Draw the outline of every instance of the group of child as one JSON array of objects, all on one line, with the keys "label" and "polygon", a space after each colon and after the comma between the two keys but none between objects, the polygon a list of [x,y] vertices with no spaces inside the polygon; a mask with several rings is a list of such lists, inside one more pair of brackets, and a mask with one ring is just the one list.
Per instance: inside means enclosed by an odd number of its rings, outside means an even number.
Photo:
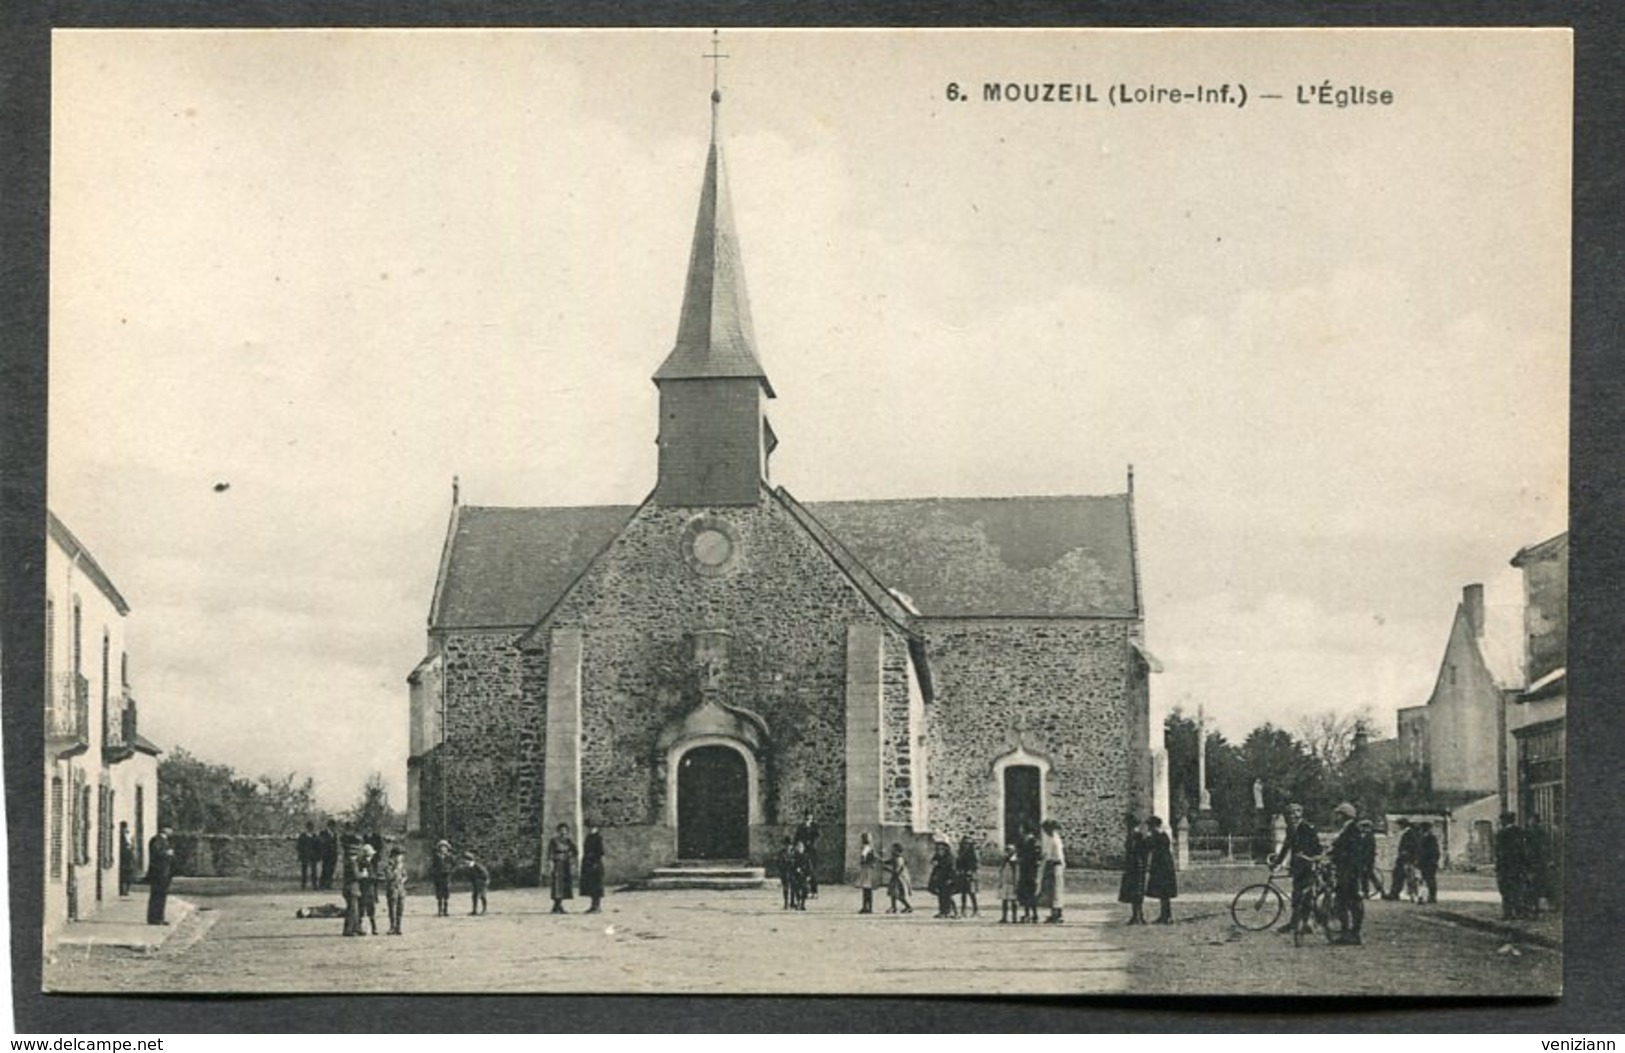
[{"label": "group of child", "polygon": [[389,925],[388,934],[401,936],[407,886],[407,870],[403,848],[393,844],[386,855],[374,844],[357,839],[345,846],[343,855],[342,890],[345,901],[343,936],[377,935],[376,905],[380,892],[385,899]]},{"label": "group of child", "polygon": [[443,839],[437,842],[429,867],[437,903],[437,916],[449,916],[450,888],[453,878],[459,874],[467,875],[471,897],[471,916],[483,915],[488,909],[487,894],[490,878],[489,869],[480,861],[472,850],[465,851],[459,863],[449,842]]},{"label": "group of child", "polygon": [[[940,838],[935,843],[927,889],[938,898],[938,911],[933,917],[943,919],[979,917],[980,853],[972,838],[964,837],[955,852],[948,840]],[[860,914],[874,914],[874,889],[884,887],[890,903],[886,913],[911,913],[912,880],[903,844],[894,842],[883,860],[867,834],[862,834],[859,844],[855,884],[861,894]],[[999,867],[998,895],[1001,901],[1001,923],[1038,922],[1040,852],[1036,833],[1020,846],[1007,845]],[[784,909],[805,910],[810,887],[816,893],[808,857],[801,845],[787,838],[777,861]]]}]

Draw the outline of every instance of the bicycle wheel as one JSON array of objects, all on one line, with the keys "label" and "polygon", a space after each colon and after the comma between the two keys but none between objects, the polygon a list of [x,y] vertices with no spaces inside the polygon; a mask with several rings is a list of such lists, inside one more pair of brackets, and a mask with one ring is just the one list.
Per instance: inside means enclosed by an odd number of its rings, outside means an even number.
[{"label": "bicycle wheel", "polygon": [[1279,889],[1268,883],[1258,883],[1244,888],[1237,893],[1229,907],[1234,923],[1240,928],[1250,931],[1261,931],[1271,928],[1282,914],[1284,907],[1284,897]]},{"label": "bicycle wheel", "polygon": [[[1335,890],[1327,890],[1317,898],[1316,913],[1323,935],[1328,942],[1335,942],[1340,939],[1347,924],[1344,918],[1339,917]],[[1337,924],[1334,932],[1334,920]]]}]

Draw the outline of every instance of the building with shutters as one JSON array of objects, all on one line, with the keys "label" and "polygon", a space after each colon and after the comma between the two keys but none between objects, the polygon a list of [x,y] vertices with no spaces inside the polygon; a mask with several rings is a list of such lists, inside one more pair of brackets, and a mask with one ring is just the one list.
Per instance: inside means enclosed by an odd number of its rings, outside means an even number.
[{"label": "building with shutters", "polygon": [[146,839],[156,832],[158,797],[158,748],[140,734],[126,641],[128,604],[93,555],[54,514],[48,514],[46,565],[45,658],[46,669],[44,786],[45,842],[41,858],[45,877],[44,927],[47,940],[68,920],[87,916],[118,893],[119,823],[126,823],[136,844],[137,874],[143,870]]}]

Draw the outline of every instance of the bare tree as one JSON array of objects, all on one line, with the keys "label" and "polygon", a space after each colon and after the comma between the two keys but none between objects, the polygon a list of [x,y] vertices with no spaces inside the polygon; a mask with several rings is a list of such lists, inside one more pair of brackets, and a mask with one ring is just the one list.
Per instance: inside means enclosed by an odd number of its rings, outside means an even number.
[{"label": "bare tree", "polygon": [[1376,730],[1376,721],[1370,706],[1351,712],[1327,710],[1302,718],[1295,727],[1296,737],[1321,764],[1334,776],[1341,774],[1359,739],[1374,737]]}]

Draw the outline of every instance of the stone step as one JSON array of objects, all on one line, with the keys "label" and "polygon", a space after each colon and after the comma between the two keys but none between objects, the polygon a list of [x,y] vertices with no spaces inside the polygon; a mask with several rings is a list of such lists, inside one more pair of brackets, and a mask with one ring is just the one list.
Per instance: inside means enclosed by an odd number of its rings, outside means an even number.
[{"label": "stone step", "polygon": [[670,877],[651,877],[640,883],[639,887],[649,890],[691,889],[736,890],[761,889],[765,884],[765,877],[731,877],[676,876]]},{"label": "stone step", "polygon": [[637,887],[645,889],[712,889],[716,890],[759,889],[765,885],[765,869],[743,866],[717,866],[689,864],[655,869],[648,878],[636,883]]}]

